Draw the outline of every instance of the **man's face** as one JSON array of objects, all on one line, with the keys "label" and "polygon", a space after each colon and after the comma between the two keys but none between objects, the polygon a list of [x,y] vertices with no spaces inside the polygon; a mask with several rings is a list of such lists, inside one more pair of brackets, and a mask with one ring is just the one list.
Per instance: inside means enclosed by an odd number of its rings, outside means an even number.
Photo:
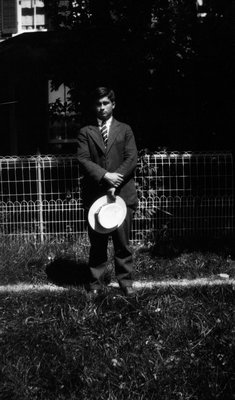
[{"label": "man's face", "polygon": [[113,102],[106,96],[107,97],[100,98],[95,104],[95,110],[97,118],[101,119],[102,120],[107,120],[112,116],[113,110],[115,107],[115,103]]}]

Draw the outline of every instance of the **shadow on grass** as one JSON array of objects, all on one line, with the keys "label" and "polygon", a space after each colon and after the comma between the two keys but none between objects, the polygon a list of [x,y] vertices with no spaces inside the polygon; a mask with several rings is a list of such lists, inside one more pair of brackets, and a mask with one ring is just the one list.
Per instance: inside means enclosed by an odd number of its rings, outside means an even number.
[{"label": "shadow on grass", "polygon": [[[65,258],[57,258],[47,265],[45,271],[47,275],[48,280],[53,283],[57,285],[65,285],[84,286],[88,285],[91,279],[90,271],[87,262],[83,261],[78,261]],[[109,284],[111,280],[110,274],[108,272],[104,275],[103,280],[105,284]]]},{"label": "shadow on grass", "polygon": [[219,237],[207,236],[201,237],[197,236],[183,237],[178,237],[172,238],[168,237],[160,238],[156,237],[156,240],[152,247],[152,254],[166,258],[172,258],[176,257],[180,255],[184,252],[192,252],[199,251],[202,253],[206,253],[211,252],[224,257],[230,255],[234,260],[235,256],[235,238],[233,234],[229,236]]}]

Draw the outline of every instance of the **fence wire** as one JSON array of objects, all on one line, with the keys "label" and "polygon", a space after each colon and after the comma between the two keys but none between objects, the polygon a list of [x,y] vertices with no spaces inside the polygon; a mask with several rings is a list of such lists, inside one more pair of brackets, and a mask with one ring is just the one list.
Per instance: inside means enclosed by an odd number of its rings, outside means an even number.
[{"label": "fence wire", "polygon": [[[233,222],[233,159],[231,153],[221,153],[159,152],[151,155],[140,155],[135,178],[139,201],[138,209],[135,214],[132,232],[132,242],[139,242],[147,241],[157,235],[179,236],[200,235],[211,235],[216,236],[232,234],[234,229]],[[28,240],[41,241],[54,238],[58,240],[75,240],[87,231],[80,191],[80,177],[78,162],[75,155],[69,156],[36,155],[27,157],[0,157],[0,234],[9,236],[16,240]]]}]

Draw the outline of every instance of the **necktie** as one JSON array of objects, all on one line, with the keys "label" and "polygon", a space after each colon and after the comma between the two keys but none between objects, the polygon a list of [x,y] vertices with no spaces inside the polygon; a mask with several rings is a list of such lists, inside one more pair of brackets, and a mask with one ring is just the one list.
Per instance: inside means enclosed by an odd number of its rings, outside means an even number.
[{"label": "necktie", "polygon": [[101,126],[101,135],[102,135],[105,147],[107,146],[108,136],[108,132],[106,122],[103,122]]}]

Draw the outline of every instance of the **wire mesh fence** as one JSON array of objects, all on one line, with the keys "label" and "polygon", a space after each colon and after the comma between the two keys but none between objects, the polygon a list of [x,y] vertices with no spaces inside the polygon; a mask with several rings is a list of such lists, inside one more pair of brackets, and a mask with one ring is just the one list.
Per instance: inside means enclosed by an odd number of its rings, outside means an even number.
[{"label": "wire mesh fence", "polygon": [[[139,199],[139,205],[135,214],[132,232],[132,242],[146,242],[155,235],[159,234],[171,236],[208,235],[218,236],[233,234],[233,159],[231,153],[221,153],[159,152],[151,155],[140,154],[135,178]],[[0,233],[18,240],[27,240],[42,241],[46,239],[66,240],[75,240],[86,231],[86,225],[80,190],[80,179],[78,162],[75,155],[65,156],[38,155],[27,157],[0,157]]]}]

